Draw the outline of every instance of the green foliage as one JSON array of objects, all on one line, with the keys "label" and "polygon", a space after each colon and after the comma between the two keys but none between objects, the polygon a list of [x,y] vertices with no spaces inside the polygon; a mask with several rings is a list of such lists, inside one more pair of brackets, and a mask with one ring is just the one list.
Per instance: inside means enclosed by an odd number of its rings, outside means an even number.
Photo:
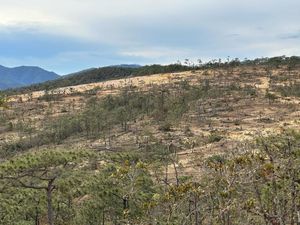
[{"label": "green foliage", "polygon": [[5,96],[0,93],[0,108],[6,108],[7,106],[6,107],[7,100]]},{"label": "green foliage", "polygon": [[147,168],[147,164],[136,160],[134,157],[128,156],[119,156],[106,166],[102,173],[94,176],[93,179],[86,188],[87,192],[89,192],[89,197],[78,205],[79,213],[75,219],[76,224],[99,224],[104,221],[106,222],[113,221],[118,224],[121,223],[137,224],[146,218],[147,206],[154,193],[153,182]]},{"label": "green foliage", "polygon": [[[160,131],[173,131],[169,128],[178,125],[178,121],[182,118],[189,112],[196,110],[195,106],[200,102],[232,95],[233,92],[248,96],[249,95],[253,96],[252,87],[247,87],[243,88],[238,85],[218,86],[214,86],[210,84],[209,80],[205,79],[194,85],[190,85],[187,81],[183,80],[173,84],[163,85],[159,87],[154,86],[146,92],[137,90],[132,87],[125,87],[119,95],[109,95],[99,99],[95,97],[91,97],[81,112],[72,114],[70,113],[54,118],[48,118],[41,129],[35,131],[35,126],[28,121],[16,124],[16,128],[20,132],[28,137],[18,139],[14,142],[5,143],[0,152],[3,157],[8,157],[28,149],[54,143],[55,144],[60,144],[65,140],[76,135],[84,135],[89,139],[101,138],[108,146],[110,144],[112,132],[119,128],[124,132],[130,131],[130,126],[140,120],[147,118],[151,119],[151,123],[157,124]],[[208,142],[215,142],[219,141],[220,137],[214,136],[210,136]]]},{"label": "green foliage", "polygon": [[300,83],[294,82],[295,83],[291,83],[287,85],[282,86],[278,86],[274,87],[274,90],[279,92],[282,96],[286,97],[291,96],[300,97]]},{"label": "green foliage", "polygon": [[208,143],[212,143],[221,141],[223,137],[220,135],[216,133],[213,133],[209,135],[208,138]]},{"label": "green foliage", "polygon": [[[48,213],[47,204],[48,200],[43,188],[47,189],[50,179],[56,177],[52,197],[52,204],[55,215],[55,224],[157,224],[200,224],[236,224],[275,224],[282,220],[286,224],[293,224],[297,219],[297,208],[300,202],[299,194],[300,188],[300,148],[300,133],[293,131],[289,131],[279,136],[260,137],[255,144],[226,155],[213,155],[204,160],[203,172],[197,183],[193,181],[188,177],[179,177],[179,183],[167,182],[161,182],[162,174],[157,171],[173,162],[174,151],[170,147],[156,143],[138,152],[114,153],[105,156],[85,151],[73,151],[51,150],[27,153],[14,157],[0,164],[0,200],[0,218],[1,224],[33,224],[35,220],[45,221]],[[92,157],[95,167],[88,162]]]},{"label": "green foliage", "polygon": [[159,129],[160,131],[167,132],[171,131],[171,124],[168,122],[164,122],[159,126],[158,130]]},{"label": "green foliage", "polygon": [[39,168],[55,167],[56,166],[64,165],[70,162],[75,162],[83,159],[81,158],[89,156],[88,152],[83,152],[85,151],[80,152],[64,151],[55,150],[51,151],[42,151],[30,153],[27,153],[19,157],[13,158],[5,162],[0,165],[0,175],[9,174],[14,174],[19,172],[23,172],[27,170],[33,170]]},{"label": "green foliage", "polygon": [[[93,154],[83,151],[70,151],[48,150],[49,151],[34,152],[15,157],[0,164],[0,185],[2,189],[0,197],[5,198],[8,194],[12,194],[11,202],[1,201],[1,207],[8,210],[5,212],[0,211],[0,218],[1,224],[12,224],[6,221],[13,221],[19,219],[16,224],[27,224],[32,224],[33,221],[40,220],[45,216],[46,211],[49,224],[53,224],[54,220],[59,221],[61,218],[62,222],[68,215],[64,215],[67,211],[72,212],[70,206],[64,209],[60,206],[63,202],[75,197],[79,190],[82,182],[82,173],[73,169],[85,160],[88,160]],[[55,219],[53,212],[54,208],[56,212]]]},{"label": "green foliage", "polygon": [[[177,128],[200,105],[205,116],[216,112],[206,112],[221,106],[220,100],[227,100],[235,94],[254,98],[258,94],[252,86],[243,86],[238,83],[213,85],[208,78],[192,84],[185,80],[160,86],[153,85],[146,91],[140,91],[133,87],[125,87],[120,94],[97,98],[95,94],[97,90],[87,93],[89,100],[79,113],[67,113],[61,116],[48,118],[38,130],[31,120],[11,123],[11,129],[21,135],[17,141],[1,145],[0,182],[0,224],[45,224],[51,221],[58,225],[131,224],[175,225],[212,224],[296,224],[300,201],[300,166],[300,134],[294,130],[281,135],[258,138],[256,143],[236,147],[228,152],[217,153],[212,152],[206,157],[199,156],[195,161],[196,174],[182,176],[178,157],[180,148],[194,150],[195,143],[184,144],[180,139],[178,146],[172,142],[173,135],[177,134]],[[135,136],[134,129],[144,120],[158,129],[155,135],[149,134],[146,141],[133,148],[126,147],[120,152],[114,150],[98,152],[78,150],[44,149],[40,151],[39,146],[65,144],[65,139],[79,137],[88,141],[101,139],[105,144],[110,145],[111,138],[116,133]],[[88,82],[94,80],[108,79],[103,71],[120,76],[141,75],[163,71],[181,70],[182,67],[167,67],[153,66],[141,68],[138,73],[135,69],[113,69],[89,71],[90,77],[83,81]],[[223,143],[218,144],[223,138],[222,133],[213,132],[207,137],[201,138],[201,142],[215,144],[221,147]],[[287,63],[285,57],[268,60],[258,60],[257,64],[277,67],[282,60]],[[234,60],[223,65],[213,61],[209,66],[232,68],[238,65],[250,63]],[[197,137],[197,133],[191,133],[187,126],[185,130],[186,135]],[[272,94],[268,91],[265,97],[272,100]],[[51,97],[46,96],[49,101],[60,100]],[[239,121],[234,121],[235,125],[240,125]],[[69,77],[71,83],[76,81]]]}]

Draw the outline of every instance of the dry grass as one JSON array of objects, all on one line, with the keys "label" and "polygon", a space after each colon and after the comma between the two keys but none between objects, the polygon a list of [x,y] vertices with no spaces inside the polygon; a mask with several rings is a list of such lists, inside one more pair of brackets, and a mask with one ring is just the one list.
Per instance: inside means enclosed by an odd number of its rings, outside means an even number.
[{"label": "dry grass", "polygon": [[[180,124],[167,135],[151,125],[144,126],[145,121],[138,121],[131,126],[131,130],[124,134],[117,130],[112,144],[120,150],[123,146],[137,148],[134,138],[138,133],[140,140],[150,134],[156,140],[160,140],[165,143],[170,143],[168,136],[172,136],[173,143],[179,147],[177,167],[179,172],[188,175],[200,174],[198,163],[205,158],[215,154],[225,153],[241,143],[252,140],[259,135],[268,135],[282,132],[285,129],[300,129],[300,99],[295,97],[282,97],[279,93],[275,93],[279,98],[270,104],[264,96],[270,87],[271,80],[264,68],[238,68],[230,72],[222,70],[206,70],[185,72],[169,74],[157,74],[149,76],[136,77],[68,87],[54,89],[52,93],[61,95],[62,99],[51,103],[39,100],[45,93],[41,91],[25,95],[11,96],[10,101],[10,109],[5,113],[11,122],[15,122],[22,116],[24,121],[30,120],[35,121],[37,125],[46,118],[81,110],[88,98],[82,95],[92,90],[96,90],[95,96],[102,97],[111,94],[118,94],[123,87],[133,86],[140,90],[145,91],[155,85],[169,84],[184,80],[193,85],[197,85],[207,78],[213,86],[224,86],[232,84],[238,84],[242,87],[252,86],[256,88],[258,95],[254,97],[243,97],[234,95],[216,99],[208,99],[202,103],[206,111],[203,115],[204,121],[199,120],[196,112],[191,111]],[[72,139],[61,145],[91,148],[97,148],[103,146],[103,142],[99,140],[92,140]],[[209,143],[205,140],[211,133],[216,131],[222,135],[222,140],[215,143]],[[0,140],[6,140],[16,136],[14,133],[2,132],[0,136]],[[272,76],[282,76],[285,72],[284,68],[272,70]],[[189,127],[192,136],[188,137],[184,132],[185,125]],[[298,80],[300,71],[295,71],[292,79]],[[195,142],[195,146],[191,147],[183,142]],[[174,168],[170,164],[169,173],[174,175]]]}]

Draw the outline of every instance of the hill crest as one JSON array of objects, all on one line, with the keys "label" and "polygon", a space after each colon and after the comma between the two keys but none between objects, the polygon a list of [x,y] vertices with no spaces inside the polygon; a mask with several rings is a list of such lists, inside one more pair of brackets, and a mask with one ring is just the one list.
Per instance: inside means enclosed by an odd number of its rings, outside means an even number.
[{"label": "hill crest", "polygon": [[48,71],[36,66],[20,66],[11,68],[3,66],[0,65],[0,78],[1,76],[0,85],[0,90],[3,89],[13,88],[31,85],[32,84],[44,82],[50,80],[52,80],[56,79],[60,77],[59,75],[53,72]]}]

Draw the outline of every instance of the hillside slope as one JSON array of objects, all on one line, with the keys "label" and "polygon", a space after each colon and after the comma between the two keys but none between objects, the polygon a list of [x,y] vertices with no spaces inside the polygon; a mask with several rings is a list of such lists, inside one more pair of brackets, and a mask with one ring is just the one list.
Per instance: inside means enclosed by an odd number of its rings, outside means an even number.
[{"label": "hillside slope", "polygon": [[47,217],[52,218],[51,210],[55,212],[54,224],[134,224],[138,225],[153,224],[191,225],[196,224],[233,224],[242,225],[265,224],[295,224],[298,215],[300,168],[300,72],[299,65],[291,67],[280,63],[275,65],[235,65],[142,76],[132,76],[85,84],[74,85],[8,96],[9,101],[5,110],[0,112],[0,188],[1,224],[33,224],[37,221],[41,224],[46,224]]},{"label": "hillside slope", "polygon": [[40,84],[35,84],[27,87],[10,90],[9,93],[28,93],[34,91],[48,90],[56,88],[85,84],[103,81],[108,80],[120,79],[129,77],[140,76],[145,76],[153,74],[162,73],[186,71],[190,70],[190,68],[186,66],[173,64],[175,65],[168,65],[164,66],[160,65],[141,66],[124,66],[120,65],[107,67],[93,68],[89,69],[63,76],[58,79],[50,81],[45,82]]}]

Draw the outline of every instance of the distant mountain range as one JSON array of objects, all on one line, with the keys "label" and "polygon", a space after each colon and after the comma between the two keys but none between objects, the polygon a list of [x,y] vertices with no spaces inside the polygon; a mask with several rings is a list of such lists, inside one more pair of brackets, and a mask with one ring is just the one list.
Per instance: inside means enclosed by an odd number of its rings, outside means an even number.
[{"label": "distant mountain range", "polygon": [[[22,87],[45,82],[45,81],[49,81],[54,80],[58,78],[62,78],[62,77],[53,72],[50,72],[43,69],[39,67],[31,66],[23,66],[12,68],[5,67],[0,65],[0,90],[4,90],[5,89]],[[121,64],[119,65],[115,65],[109,67],[120,68],[140,68],[141,66],[137,64]],[[78,74],[86,73],[90,71],[96,70],[96,68],[92,68],[85,70],[67,75],[64,77],[69,77]]]},{"label": "distant mountain range", "polygon": [[44,82],[49,80],[53,80],[59,78],[60,76],[53,72],[50,72],[38,67],[30,66],[23,66],[12,68],[5,67],[0,65],[0,90],[25,86],[31,85],[32,84]]}]

